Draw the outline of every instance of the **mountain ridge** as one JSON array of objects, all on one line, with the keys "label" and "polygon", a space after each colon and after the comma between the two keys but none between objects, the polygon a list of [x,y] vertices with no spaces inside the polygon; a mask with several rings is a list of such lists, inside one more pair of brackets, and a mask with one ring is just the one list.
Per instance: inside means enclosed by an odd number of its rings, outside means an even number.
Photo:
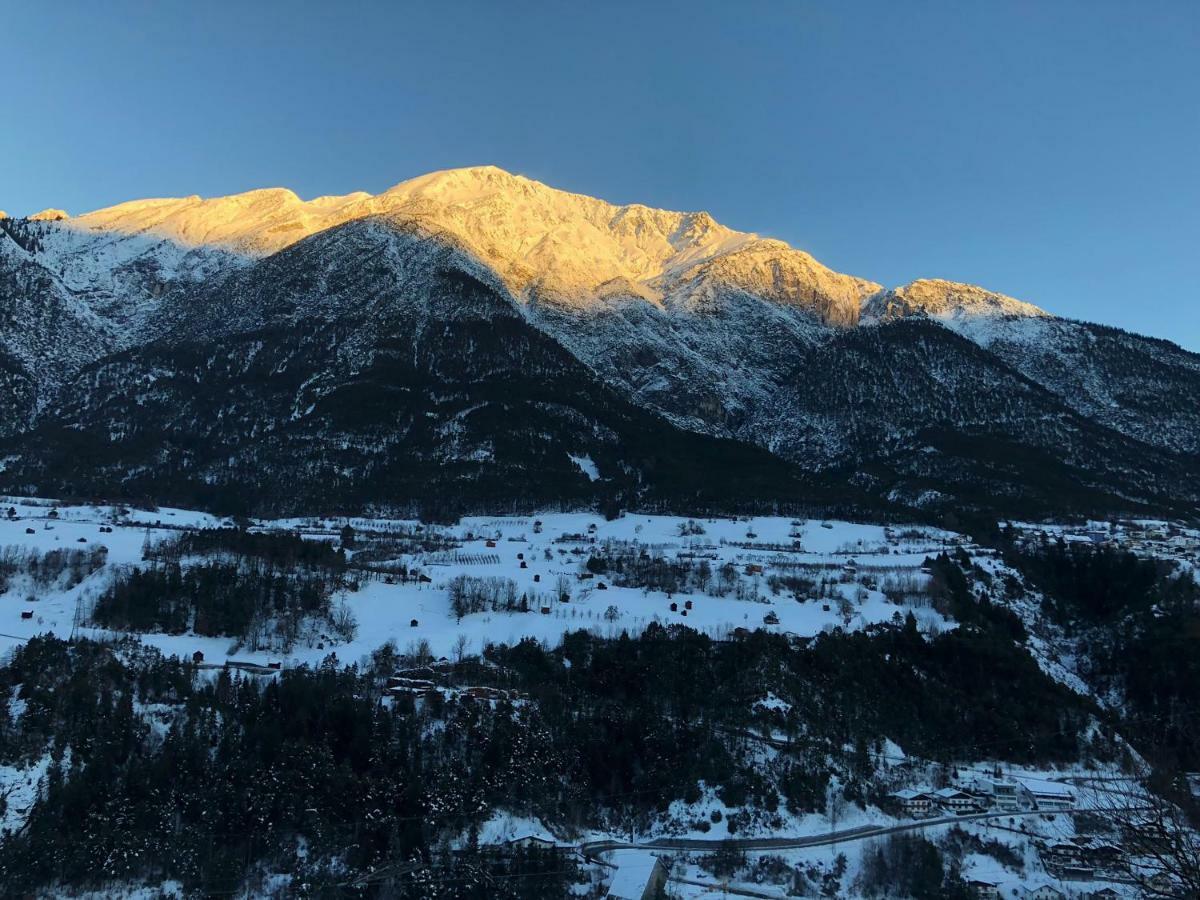
[{"label": "mountain ridge", "polygon": [[[301,454],[361,503],[374,488],[400,503],[436,485],[460,499],[531,492],[529,478],[545,477],[563,497],[664,501],[668,472],[631,430],[633,422],[665,446],[680,447],[679,429],[716,441],[728,460],[753,458],[737,445],[769,452],[781,497],[855,498],[908,510],[1053,506],[1057,497],[1080,509],[1185,507],[1197,499],[1193,475],[1200,467],[1200,358],[1172,345],[1056,317],[1036,306],[974,286],[927,278],[893,289],[831,270],[785,243],[721,227],[709,215],[613,205],[488,167],[430,173],[373,196],[362,193],[304,201],[287,189],[265,189],[227,198],[136,201],[70,219],[0,219],[0,402],[12,445],[0,481],[31,488],[54,483],[85,494],[215,478],[228,491],[255,472],[246,455],[262,435],[291,434],[270,453],[279,472],[295,471],[290,455]],[[415,481],[370,452],[346,455],[366,434],[422,472],[434,458],[459,467],[460,481]],[[164,444],[158,457],[127,443],[106,461],[65,436],[85,434],[96,444],[139,432]],[[542,388],[517,372],[529,352],[545,378],[588,386],[546,407]],[[618,395],[653,418],[619,414],[625,441],[644,448],[622,458],[607,424]],[[583,456],[602,461],[621,487],[569,485]],[[357,409],[356,391],[372,396],[367,423],[321,412],[322,397],[338,396]],[[499,398],[485,385],[487,372],[512,382],[513,396]],[[707,494],[694,472],[679,502]],[[534,472],[521,477],[520,446],[528,447]],[[288,479],[278,478],[270,500],[277,511]],[[503,340],[485,336],[487,321],[502,322]],[[206,396],[230,390],[246,393],[245,402]],[[773,502],[761,480],[750,503]],[[443,401],[416,401],[433,384]],[[479,487],[490,476],[504,482],[497,490]],[[530,445],[520,428],[544,435]]]}]

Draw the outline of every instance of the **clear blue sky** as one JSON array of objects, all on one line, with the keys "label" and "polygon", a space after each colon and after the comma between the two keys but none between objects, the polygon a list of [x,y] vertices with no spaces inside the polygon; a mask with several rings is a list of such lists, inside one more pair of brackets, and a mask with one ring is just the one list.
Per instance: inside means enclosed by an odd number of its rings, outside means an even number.
[{"label": "clear blue sky", "polygon": [[985,2],[638,2],[224,3],[74,2],[6,4],[0,19],[4,85],[1,97],[0,207],[19,215],[54,205],[75,213],[136,197],[222,194],[265,186],[288,186],[304,197],[362,189],[374,192],[428,170],[488,163],[612,201],[708,211],[732,227],[781,237],[836,268],[891,285],[932,276],[978,283],[1037,303],[1055,312],[1163,336],[1200,351],[1200,0]]}]

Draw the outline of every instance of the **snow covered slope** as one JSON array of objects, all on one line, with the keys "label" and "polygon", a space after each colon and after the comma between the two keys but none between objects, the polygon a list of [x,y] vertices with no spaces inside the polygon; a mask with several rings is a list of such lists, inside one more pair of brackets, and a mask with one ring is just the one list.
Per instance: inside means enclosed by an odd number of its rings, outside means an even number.
[{"label": "snow covered slope", "polygon": [[[416,471],[436,460],[502,465],[514,491],[523,467],[511,429],[544,436],[558,474],[582,478],[572,456],[628,464],[630,477],[663,479],[667,470],[613,454],[613,439],[634,425],[623,412],[621,427],[601,426],[617,396],[689,432],[754,444],[800,470],[842,479],[846,497],[856,490],[910,505],[951,504],[967,490],[978,503],[1069,495],[1090,504],[1158,502],[1192,479],[1200,437],[1200,358],[1172,345],[1056,318],[1035,306],[973,286],[928,279],[893,289],[830,270],[787,244],[728,229],[707,215],[612,204],[555,189],[491,166],[431,173],[381,192],[302,200],[289,190],[267,189],[228,197],[137,200],[72,218],[55,209],[32,219],[0,219],[0,434],[26,436],[6,475],[60,490],[109,489],[127,468],[153,484],[252,477],[252,438],[272,434],[285,460],[309,451],[328,463],[351,448],[367,455],[335,466],[353,482],[381,463],[363,461],[390,446]],[[104,476],[87,462],[96,447],[137,449],[151,433],[166,446],[104,460]],[[513,401],[527,418],[479,414],[475,402]],[[519,387],[503,398],[482,387],[502,378]],[[85,453],[63,441],[87,434]],[[331,396],[352,401],[330,409]]]}]

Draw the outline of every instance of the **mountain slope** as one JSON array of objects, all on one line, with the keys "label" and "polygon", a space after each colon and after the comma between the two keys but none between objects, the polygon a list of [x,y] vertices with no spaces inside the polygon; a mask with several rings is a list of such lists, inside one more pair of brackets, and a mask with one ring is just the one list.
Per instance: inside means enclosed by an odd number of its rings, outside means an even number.
[{"label": "mountain slope", "polygon": [[557,344],[527,323],[511,298],[462,250],[374,218],[331,229],[251,266],[177,310],[159,339],[93,363],[72,380],[61,404],[20,440],[18,457],[4,473],[5,483],[72,495],[102,494],[196,502],[228,511],[280,512],[413,505],[442,512],[485,506],[526,509],[556,504],[689,502],[699,507],[801,497],[799,480],[788,466],[758,448],[687,434],[623,401]]},{"label": "mountain slope", "polygon": [[281,510],[304,504],[405,504],[443,497],[449,506],[612,501],[701,505],[717,501],[881,504],[929,513],[957,509],[1192,510],[1200,494],[1200,358],[1167,343],[1057,318],[1036,307],[974,286],[929,279],[887,291],[869,281],[835,273],[784,243],[724,228],[707,215],[613,205],[484,167],[422,175],[375,196],[362,193],[305,201],[280,188],[220,198],[136,201],[77,217],[0,220],[0,433],[12,439],[0,481],[14,489],[169,496],[191,504],[235,497],[247,507]]}]

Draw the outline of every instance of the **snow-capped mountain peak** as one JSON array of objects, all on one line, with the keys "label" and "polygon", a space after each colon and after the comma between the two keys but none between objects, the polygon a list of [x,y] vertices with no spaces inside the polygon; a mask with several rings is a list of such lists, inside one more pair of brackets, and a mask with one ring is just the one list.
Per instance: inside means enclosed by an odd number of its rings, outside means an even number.
[{"label": "snow-capped mountain peak", "polygon": [[973,285],[938,279],[920,279],[897,288],[879,293],[869,298],[863,307],[863,319],[867,321],[883,321],[906,316],[921,315],[947,322],[964,318],[1049,316],[1047,312],[1029,303]]},{"label": "snow-capped mountain peak", "polygon": [[[71,218],[64,213],[39,214],[42,219],[59,219],[61,256],[81,254],[93,257],[100,238],[108,256],[119,265],[143,256],[151,245],[170,245],[154,253],[170,257],[170,264],[156,267],[169,273],[179,267],[179,257],[197,250],[251,259],[270,255],[314,234],[358,219],[379,216],[430,235],[446,235],[493,270],[518,300],[544,300],[579,309],[623,298],[673,305],[736,290],[793,306],[808,307],[829,323],[854,324],[863,299],[881,289],[875,283],[835,273],[786,243],[723,227],[707,213],[660,210],[639,204],[619,205],[558,189],[490,165],[435,172],[405,181],[375,196],[363,192],[304,200],[288,189],[274,188],[209,199],[196,196],[132,201]],[[58,268],[68,273],[76,268],[68,258]]]}]

